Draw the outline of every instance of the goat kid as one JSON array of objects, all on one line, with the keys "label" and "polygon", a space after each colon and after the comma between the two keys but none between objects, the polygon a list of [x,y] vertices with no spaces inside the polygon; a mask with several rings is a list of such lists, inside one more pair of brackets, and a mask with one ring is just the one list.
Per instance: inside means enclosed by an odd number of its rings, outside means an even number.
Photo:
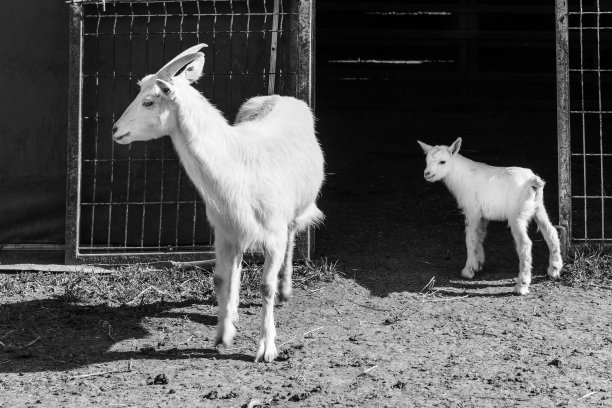
[{"label": "goat kid", "polygon": [[560,250],[560,244],[557,232],[550,221],[544,206],[543,195],[544,181],[529,169],[517,167],[496,167],[473,161],[458,154],[463,139],[459,138],[450,146],[433,146],[417,141],[426,155],[426,169],[423,177],[430,182],[443,181],[446,186],[456,199],[459,207],[465,215],[467,256],[467,261],[460,275],[466,279],[472,279],[476,272],[481,271],[485,260],[483,245],[489,221],[507,221],[514,239],[519,259],[519,274],[514,291],[521,295],[528,294],[531,281],[532,259],[532,243],[527,232],[528,223],[534,218],[548,246],[550,253],[547,274],[553,278],[558,278],[563,265]]},{"label": "goat kid", "polygon": [[[251,248],[263,249],[265,258],[260,289],[262,300],[261,332],[255,361],[273,361],[277,356],[273,310],[279,274],[281,278],[279,297],[283,300],[290,296],[294,239],[297,232],[321,220],[324,216],[315,204],[323,181],[323,155],[315,135],[313,114],[305,103],[294,98],[275,95],[255,98],[248,100],[238,114],[239,119],[233,127],[212,104],[190,85],[202,75],[204,56],[199,50],[206,45],[200,44],[181,53],[155,74],[144,77],[140,82],[140,92],[113,127],[113,139],[120,144],[155,139],[168,134],[187,173],[205,202],[207,217],[214,230],[215,240],[216,264],[213,280],[218,302],[218,323],[215,345],[231,346],[236,332],[243,251]],[[186,66],[181,75],[176,73]]]}]

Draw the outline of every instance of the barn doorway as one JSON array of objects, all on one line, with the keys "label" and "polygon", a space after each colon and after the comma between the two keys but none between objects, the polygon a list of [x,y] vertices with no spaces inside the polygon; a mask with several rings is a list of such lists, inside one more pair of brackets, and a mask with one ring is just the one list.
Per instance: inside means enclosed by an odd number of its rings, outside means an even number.
[{"label": "barn doorway", "polygon": [[[475,160],[502,166],[514,165],[531,168],[546,180],[545,201],[553,223],[558,224],[555,39],[555,7],[534,2],[461,0],[457,1],[361,3],[336,0],[317,4],[317,108],[320,136],[326,152],[329,173],[322,198],[322,208],[327,216],[325,227],[317,236],[318,255],[343,260],[349,275],[376,294],[389,295],[395,292],[421,290],[432,276],[445,280],[457,279],[465,261],[464,220],[444,185],[427,183],[423,178],[424,157],[416,141],[449,145],[458,137],[463,137],[462,154]],[[489,226],[486,248],[488,263],[482,279],[492,282],[515,277],[518,264],[511,236],[504,224]],[[541,274],[548,260],[546,245],[534,232],[534,274]]]}]

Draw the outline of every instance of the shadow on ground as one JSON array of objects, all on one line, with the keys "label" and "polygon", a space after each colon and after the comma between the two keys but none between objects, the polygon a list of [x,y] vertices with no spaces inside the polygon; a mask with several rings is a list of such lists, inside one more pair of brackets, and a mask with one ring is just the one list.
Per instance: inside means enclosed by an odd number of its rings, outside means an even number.
[{"label": "shadow on ground", "polygon": [[[146,359],[177,360],[196,358],[221,360],[225,359],[251,361],[254,356],[240,353],[219,353],[215,348],[196,348],[192,344],[203,344],[212,345],[214,339],[202,336],[202,330],[208,326],[207,333],[214,333],[217,318],[206,310],[214,311],[209,305],[197,305],[192,302],[172,303],[165,302],[138,306],[126,306],[114,307],[103,305],[84,305],[72,304],[63,299],[52,299],[36,300],[0,305],[1,348],[0,359],[0,372],[11,373],[39,372],[49,370],[65,370],[100,363]],[[117,343],[134,341],[129,352],[123,344],[121,352],[113,349]],[[143,345],[142,341],[156,331],[161,334],[150,343]],[[206,308],[197,313],[193,313],[193,308]],[[182,313],[180,308],[188,308],[189,312]]]}]

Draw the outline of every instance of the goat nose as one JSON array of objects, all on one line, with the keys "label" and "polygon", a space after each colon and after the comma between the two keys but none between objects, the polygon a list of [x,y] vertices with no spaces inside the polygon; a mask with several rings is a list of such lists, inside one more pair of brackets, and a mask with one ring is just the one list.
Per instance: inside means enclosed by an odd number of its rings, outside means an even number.
[{"label": "goat nose", "polygon": [[114,135],[117,131],[117,127],[115,124],[112,128],[112,132]]}]

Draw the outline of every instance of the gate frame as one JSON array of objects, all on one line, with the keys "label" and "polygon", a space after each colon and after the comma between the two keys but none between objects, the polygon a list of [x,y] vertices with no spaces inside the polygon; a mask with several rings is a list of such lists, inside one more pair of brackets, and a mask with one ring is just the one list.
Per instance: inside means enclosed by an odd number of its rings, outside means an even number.
[{"label": "gate frame", "polygon": [[[184,262],[213,260],[215,256],[213,243],[203,251],[190,251],[170,252],[158,251],[131,253],[103,253],[91,254],[81,253],[79,249],[80,229],[82,135],[83,67],[83,4],[104,4],[108,2],[127,3],[138,0],[67,0],[69,8],[69,70],[68,103],[67,160],[65,264],[114,264],[147,263],[165,261],[177,261]],[[298,29],[296,49],[297,66],[296,73],[297,88],[296,97],[306,102],[314,112],[314,81],[315,57],[314,52],[315,0],[296,0],[298,13],[297,20]],[[315,235],[313,228],[310,227],[296,236],[295,257],[299,260],[310,260],[314,250]],[[262,254],[258,252],[249,252],[245,258],[258,258]],[[147,2],[158,2],[162,0],[148,0]]]},{"label": "gate frame", "polygon": [[556,44],[557,105],[558,168],[559,202],[559,220],[560,224],[558,228],[561,240],[563,258],[574,254],[576,249],[592,246],[609,249],[612,245],[607,238],[601,240],[593,239],[574,239],[572,231],[572,183],[571,176],[572,172],[571,163],[572,154],[571,145],[571,117],[569,43],[569,15],[568,0],[555,0]]},{"label": "gate frame", "polygon": [[572,212],[571,203],[571,170],[570,119],[569,60],[568,4],[566,0],[556,0],[555,9],[556,46],[557,106],[558,173],[559,209],[559,223],[558,230],[561,242],[562,256],[566,258],[571,245],[571,216]]}]

